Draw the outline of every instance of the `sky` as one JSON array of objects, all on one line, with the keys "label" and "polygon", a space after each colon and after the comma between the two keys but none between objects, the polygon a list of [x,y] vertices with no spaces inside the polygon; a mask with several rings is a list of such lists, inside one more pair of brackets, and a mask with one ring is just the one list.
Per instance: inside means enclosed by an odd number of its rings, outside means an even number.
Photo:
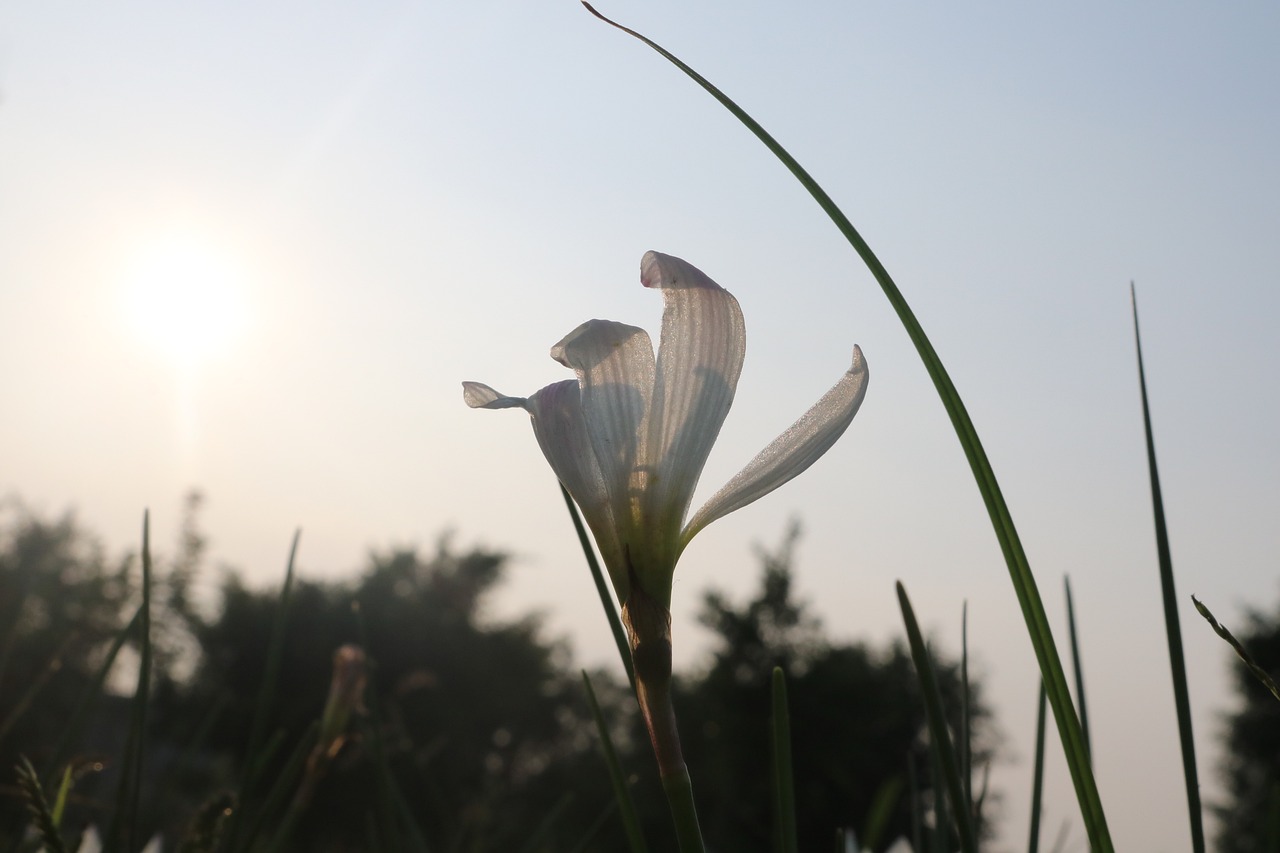
[{"label": "sky", "polygon": [[[0,9],[0,492],[49,515],[70,508],[112,548],[135,547],[145,507],[161,543],[176,541],[183,493],[201,488],[213,557],[264,586],[279,582],[293,530],[301,527],[300,571],[319,580],[353,576],[371,549],[453,540],[510,551],[514,564],[491,617],[544,611],[548,635],[570,638],[579,662],[615,666],[611,641],[552,476],[522,415],[467,410],[458,383],[475,379],[520,396],[568,376],[547,349],[581,321],[598,316],[657,330],[661,301],[638,284],[639,257],[651,248],[691,261],[740,299],[749,345],[738,397],[698,488],[706,498],[839,378],[857,342],[873,375],[862,410],[837,446],[801,478],[700,533],[677,569],[673,606],[677,664],[695,670],[710,639],[694,619],[701,591],[714,586],[741,600],[756,587],[756,547],[777,545],[793,517],[803,524],[796,583],[835,639],[883,643],[902,635],[893,582],[901,579],[939,648],[959,652],[961,605],[967,601],[970,650],[1006,743],[991,782],[1002,796],[1000,850],[1025,846],[1038,673],[997,543],[947,417],[908,339],[864,265],[793,178],[725,110],[655,54],[566,1],[80,3],[13,0]],[[883,2],[730,3],[610,0],[598,8],[676,52],[758,118],[823,184],[891,271],[949,369],[994,464],[1058,635],[1064,636],[1063,576],[1071,575],[1100,791],[1118,849],[1190,850],[1160,598],[1128,296],[1136,283],[1205,796],[1214,799],[1222,713],[1232,706],[1228,651],[1189,606],[1195,592],[1230,626],[1278,601],[1280,455],[1276,449],[1280,241],[1280,9],[1269,3],[908,4]],[[1051,739],[1045,843],[1066,826],[1067,851],[1086,847],[1060,751]]]}]

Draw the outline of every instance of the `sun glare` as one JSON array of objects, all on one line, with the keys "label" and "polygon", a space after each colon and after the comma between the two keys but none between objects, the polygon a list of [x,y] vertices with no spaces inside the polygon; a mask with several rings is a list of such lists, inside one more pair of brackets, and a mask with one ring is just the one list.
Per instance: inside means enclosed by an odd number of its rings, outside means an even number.
[{"label": "sun glare", "polygon": [[172,237],[151,245],[141,252],[126,276],[127,309],[131,324],[140,337],[178,367],[194,367],[226,353],[245,326],[247,317],[244,274],[228,256],[203,242],[184,237]]}]

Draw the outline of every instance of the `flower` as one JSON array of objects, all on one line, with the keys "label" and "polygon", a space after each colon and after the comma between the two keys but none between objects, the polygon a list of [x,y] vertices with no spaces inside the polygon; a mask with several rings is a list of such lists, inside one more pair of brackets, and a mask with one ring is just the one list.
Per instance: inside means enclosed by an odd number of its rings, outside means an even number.
[{"label": "flower", "polygon": [[589,320],[552,347],[551,357],[575,371],[578,379],[553,383],[527,398],[508,397],[481,383],[464,382],[464,399],[471,408],[524,408],[531,416],[535,435],[554,472],[576,502],[594,536],[620,601],[625,606],[636,586],[668,611],[672,578],[677,560],[692,538],[709,523],[764,496],[808,468],[831,447],[850,424],[864,397],[868,374],[860,348],[854,347],[851,367],[811,409],[753,459],[685,523],[693,492],[732,402],[745,354],[745,326],[737,300],[698,269],[675,257],[647,251],[641,262],[641,284],[662,291],[665,307],[657,359],[645,330],[613,321]]}]

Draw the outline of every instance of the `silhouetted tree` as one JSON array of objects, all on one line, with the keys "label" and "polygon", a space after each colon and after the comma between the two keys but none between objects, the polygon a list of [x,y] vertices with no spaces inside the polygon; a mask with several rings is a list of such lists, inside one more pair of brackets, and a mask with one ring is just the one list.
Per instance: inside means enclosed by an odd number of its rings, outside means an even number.
[{"label": "silhouetted tree", "polygon": [[[1237,659],[1231,671],[1239,699],[1239,707],[1227,716],[1224,737],[1226,752],[1221,766],[1227,792],[1227,799],[1215,809],[1220,819],[1218,846],[1222,853],[1275,853],[1280,850],[1280,701]],[[1235,634],[1257,664],[1275,679],[1280,677],[1280,610],[1272,614],[1254,612],[1249,615],[1247,628]]]},{"label": "silhouetted tree", "polygon": [[[475,850],[518,848],[549,815],[557,815],[540,850],[566,849],[583,840],[595,818],[610,806],[606,771],[598,757],[577,674],[568,673],[568,650],[542,639],[536,617],[498,624],[482,619],[481,602],[500,580],[506,555],[479,550],[459,554],[444,540],[426,560],[413,549],[371,554],[369,567],[355,583],[297,582],[293,590],[270,730],[281,733],[285,744],[297,743],[321,713],[329,687],[334,649],[347,642],[360,645],[370,660],[368,687],[380,716],[366,723],[377,726],[398,791],[432,849]],[[266,653],[279,604],[276,594],[250,591],[233,575],[225,581],[219,615],[193,628],[203,654],[193,679],[173,695],[164,711],[173,739],[206,730],[203,787],[232,786],[244,768],[244,749],[266,668]],[[336,757],[298,824],[295,850],[363,850],[381,779],[368,730]],[[616,849],[616,827],[607,826],[596,850]]]}]

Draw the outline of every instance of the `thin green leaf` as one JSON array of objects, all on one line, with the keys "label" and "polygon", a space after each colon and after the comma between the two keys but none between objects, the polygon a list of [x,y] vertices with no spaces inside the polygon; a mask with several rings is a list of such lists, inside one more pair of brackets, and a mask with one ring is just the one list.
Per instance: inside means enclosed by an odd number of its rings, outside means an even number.
[{"label": "thin green leaf", "polygon": [[[936,746],[937,757],[949,797],[952,803],[961,849],[965,853],[977,853],[977,842],[958,771],[955,751],[949,734],[940,691],[935,671],[904,586],[900,581],[896,586],[912,656],[922,690],[932,743]],[[938,830],[945,833],[945,826],[939,825]]]},{"label": "thin green leaf", "polygon": [[1032,795],[1028,849],[1028,853],[1037,853],[1039,844],[1044,772],[1046,716],[1046,695],[1042,680],[1038,692],[1038,709]]},{"label": "thin green leaf", "polygon": [[295,571],[295,561],[301,534],[301,529],[295,531],[291,544],[280,594],[272,626],[263,679],[255,705],[245,757],[245,766],[237,798],[238,806],[232,814],[227,830],[227,847],[231,850],[242,849],[241,833],[245,811],[254,800],[254,790],[259,784],[258,774],[265,763],[257,760],[268,732],[276,688],[282,663]]},{"label": "thin green leaf", "polygon": [[637,813],[610,735],[596,696],[585,669],[582,676],[588,701],[597,730],[600,737],[601,747],[614,791],[614,797],[618,807],[628,841],[629,849],[634,853],[647,853],[647,844],[643,835]]},{"label": "thin green leaf", "polygon": [[285,814],[286,802],[295,790],[302,775],[306,761],[316,741],[319,725],[317,720],[311,724],[298,742],[285,765],[256,809],[254,818],[242,840],[243,847],[238,849],[250,849],[259,835],[269,826],[274,827],[273,840],[267,850],[273,852],[280,849],[293,829],[294,816]]},{"label": "thin green leaf", "polygon": [[781,667],[775,667],[772,672],[771,691],[772,762],[773,776],[775,835],[775,849],[780,853],[798,853],[798,840],[795,807],[789,711],[785,675]]},{"label": "thin green leaf", "polygon": [[73,633],[66,637],[37,677],[33,679],[15,703],[11,706],[11,710],[0,723],[0,742],[4,737],[28,709],[35,698],[47,683],[54,673],[62,667],[62,657],[76,637]]},{"label": "thin green leaf", "polygon": [[611,800],[589,826],[578,844],[566,853],[582,853],[587,850],[593,840],[617,806],[616,800]]},{"label": "thin green leaf", "polygon": [[573,792],[566,792],[547,813],[526,839],[524,844],[519,848],[519,853],[536,853],[547,838],[557,822],[574,800]]},{"label": "thin green leaf", "polygon": [[1264,685],[1280,701],[1280,688],[1265,669],[1258,665],[1240,642],[1233,636],[1229,630],[1220,624],[1206,606],[1193,595],[1192,600],[1198,612],[1207,621],[1218,636],[1229,643],[1254,677]]},{"label": "thin green leaf", "polygon": [[976,815],[976,811],[973,807],[972,780],[972,764],[970,704],[970,685],[968,668],[967,617],[967,600],[962,605],[961,703],[960,743],[960,771],[964,796],[963,805],[971,814]]},{"label": "thin green leaf", "polygon": [[652,40],[601,15],[584,0],[584,6],[596,17],[645,43],[699,84],[747,127],[790,171],[819,204],[869,268],[889,300],[917,350],[946,409],[969,462],[1002,550],[1046,686],[1092,849],[1098,853],[1110,853],[1113,849],[1105,816],[1059,656],[1039,592],[1004,498],[973,424],[945,368],[895,283],[863,238],[827,194],[786,150],[740,107],[698,73]]},{"label": "thin green leaf", "polygon": [[1138,321],[1136,290],[1131,281],[1131,297],[1139,378],[1159,568],[1167,638],[1175,700],[1194,853],[1202,853],[1205,849],[1203,821],[1189,699],[1189,691],[1169,541],[1158,472]]},{"label": "thin green leaf", "polygon": [[1079,649],[1077,628],[1074,611],[1073,599],[1069,577],[1064,576],[1064,583],[1068,621],[1068,625],[1071,655],[1076,684],[1076,692],[1078,709],[1085,746],[1091,756],[1091,745],[1088,722],[1087,705],[1085,696],[1082,660]]},{"label": "thin green leaf", "polygon": [[923,849],[923,806],[917,774],[914,757],[908,754],[907,769],[908,773],[912,842],[912,850],[921,853]]},{"label": "thin green leaf", "polygon": [[592,545],[575,503],[567,490],[561,483],[560,488],[595,584],[621,659],[633,690],[636,686],[632,659],[627,638],[611,594],[610,589],[595,555]]},{"label": "thin green leaf", "polygon": [[57,791],[51,814],[55,827],[60,826],[70,792],[74,779],[70,765],[64,769]]},{"label": "thin green leaf", "polygon": [[141,559],[142,574],[140,615],[138,627],[140,660],[137,684],[131,706],[130,724],[126,739],[117,796],[116,811],[112,818],[104,845],[108,853],[114,850],[130,853],[139,849],[138,836],[142,778],[145,758],[147,716],[152,665],[151,624],[150,620],[152,581],[152,570],[149,537],[149,512],[144,510]]},{"label": "thin green leaf", "polygon": [[[385,836],[384,847],[379,847],[394,853],[400,853],[405,849],[400,824],[400,809],[397,803],[397,788],[391,768],[383,730],[376,676],[376,660],[372,664],[375,672],[370,679],[370,687],[366,692],[369,713],[367,729],[373,747],[378,783],[377,810]],[[370,648],[367,630],[362,611],[357,602],[353,607],[361,648]],[[408,815],[415,846],[422,840],[411,815]]]},{"label": "thin green leaf", "polygon": [[[873,850],[879,849],[884,841],[887,828],[903,792],[905,784],[901,774],[887,778],[877,790],[864,821],[863,840],[866,849]],[[853,835],[851,829],[848,834]]]},{"label": "thin green leaf", "polygon": [[120,651],[139,626],[142,618],[142,609],[140,605],[130,620],[117,634],[94,678],[82,691],[67,725],[62,727],[60,737],[50,755],[49,761],[42,769],[42,778],[49,779],[55,770],[65,759],[71,747],[78,739],[93,708],[101,697],[106,679]]}]

